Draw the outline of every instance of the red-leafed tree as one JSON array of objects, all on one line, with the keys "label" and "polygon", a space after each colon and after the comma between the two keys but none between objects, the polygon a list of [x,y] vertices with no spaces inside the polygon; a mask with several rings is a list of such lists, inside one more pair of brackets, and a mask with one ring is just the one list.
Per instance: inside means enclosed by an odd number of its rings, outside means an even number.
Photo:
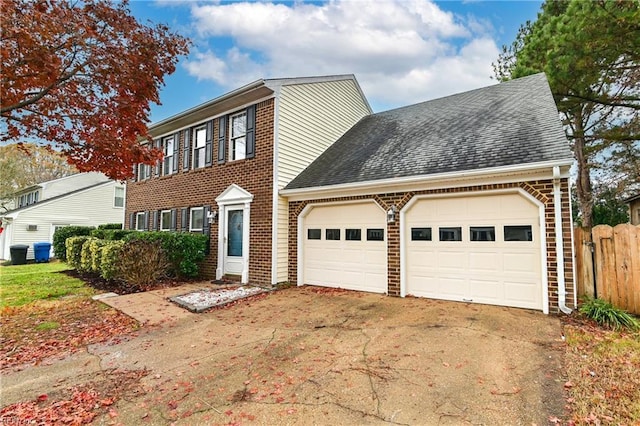
[{"label": "red-leafed tree", "polygon": [[164,83],[164,75],[174,72],[179,56],[188,54],[189,40],[160,25],[143,25],[131,16],[127,0],[116,3],[105,0],[66,1],[62,0],[0,0],[0,34],[2,65],[0,94],[3,142],[29,139],[41,141],[59,150],[79,171],[101,171],[111,178],[123,180],[131,176],[134,163],[153,164],[163,154],[140,143],[148,137],[150,102],[159,103],[159,89]]}]

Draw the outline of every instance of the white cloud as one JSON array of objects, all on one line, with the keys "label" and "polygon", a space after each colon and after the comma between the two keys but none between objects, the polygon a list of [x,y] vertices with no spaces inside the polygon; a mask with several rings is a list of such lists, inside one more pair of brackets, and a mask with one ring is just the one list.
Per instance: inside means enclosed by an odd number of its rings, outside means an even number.
[{"label": "white cloud", "polygon": [[427,0],[399,0],[357,1],[336,0],[318,4],[299,3],[277,4],[265,2],[192,5],[193,24],[199,34],[197,50],[184,64],[188,72],[200,79],[209,79],[230,90],[261,77],[283,77],[351,73],[356,75],[374,109],[405,105],[490,84],[491,62],[499,55],[496,43],[486,36],[487,25],[467,16],[464,21]]}]

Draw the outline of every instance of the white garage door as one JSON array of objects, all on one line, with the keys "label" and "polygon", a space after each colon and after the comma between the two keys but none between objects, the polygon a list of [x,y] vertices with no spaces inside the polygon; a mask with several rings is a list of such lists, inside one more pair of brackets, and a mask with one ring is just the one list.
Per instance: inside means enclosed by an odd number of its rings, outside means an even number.
[{"label": "white garage door", "polygon": [[543,309],[539,219],[539,210],[533,203],[517,193],[500,195],[430,199],[420,199],[410,206],[405,215],[405,231],[403,235],[406,253],[406,295],[536,309]]},{"label": "white garage door", "polygon": [[307,284],[381,293],[387,293],[386,213],[373,202],[355,204],[316,206],[303,218],[303,266],[303,283]]}]

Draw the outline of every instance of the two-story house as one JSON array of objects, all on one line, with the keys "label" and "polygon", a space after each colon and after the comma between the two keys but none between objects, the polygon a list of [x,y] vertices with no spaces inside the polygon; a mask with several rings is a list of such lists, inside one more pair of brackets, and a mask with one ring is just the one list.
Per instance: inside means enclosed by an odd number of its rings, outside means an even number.
[{"label": "two-story house", "polygon": [[205,275],[219,279],[225,276],[237,277],[241,282],[262,285],[291,282],[374,292],[519,307],[539,310],[568,312],[575,303],[572,254],[572,234],[568,178],[572,157],[546,77],[540,74],[373,115],[353,76],[260,80],[151,126],[151,135],[166,157],[154,167],[139,166],[136,179],[128,184],[127,207],[129,228],[204,232],[210,234],[210,251],[204,266]]},{"label": "two-story house", "polygon": [[33,259],[33,242],[53,242],[53,234],[57,228],[71,225],[84,226],[95,226],[107,223],[124,223],[125,184],[108,179],[104,174],[96,172],[88,173],[80,173],[41,183],[22,189],[14,194],[13,209],[1,214],[0,218],[2,230],[0,234],[0,259],[9,259],[11,245],[28,245],[27,259]]},{"label": "two-story house", "polygon": [[155,124],[149,129],[156,143],[164,152],[164,160],[154,167],[139,165],[134,180],[127,185],[127,211],[129,228],[143,230],[174,230],[209,233],[210,237],[210,252],[203,266],[205,276],[213,277],[236,276],[243,282],[267,285],[288,281],[289,255],[288,247],[289,215],[287,200],[279,195],[279,191],[350,128],[372,111],[353,75],[339,76],[260,80]]}]

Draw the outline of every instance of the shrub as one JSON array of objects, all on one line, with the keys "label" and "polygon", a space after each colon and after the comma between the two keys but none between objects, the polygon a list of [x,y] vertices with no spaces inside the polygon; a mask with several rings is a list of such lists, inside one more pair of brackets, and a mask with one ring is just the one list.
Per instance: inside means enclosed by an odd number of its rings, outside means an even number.
[{"label": "shrub", "polygon": [[174,232],[135,232],[127,235],[126,240],[132,241],[136,240],[155,241],[159,241],[167,256],[170,266],[168,273],[174,276],[181,277],[197,277],[199,273],[199,268],[198,264],[205,258],[205,252],[208,242],[208,237],[202,234],[178,233]]},{"label": "shrub", "polygon": [[[89,243],[89,249],[91,260],[90,268],[90,272],[98,274],[101,274],[102,252],[103,247],[107,244],[107,240],[98,239],[94,239],[86,242],[85,245]],[[83,248],[84,249],[84,244]]]},{"label": "shrub", "polygon": [[124,237],[130,233],[138,232],[133,230],[113,229],[102,229],[98,228],[91,231],[90,236],[98,238],[104,240],[119,240],[124,239]]},{"label": "shrub", "polygon": [[580,307],[579,311],[586,316],[601,325],[609,327],[616,330],[627,328],[632,330],[636,330],[640,329],[640,321],[627,312],[614,306],[610,303],[601,299],[589,299]]},{"label": "shrub", "polygon": [[65,243],[68,237],[83,236],[88,236],[94,228],[85,226],[67,226],[56,230],[53,236],[53,242],[54,256],[62,261],[67,261],[67,249]]},{"label": "shrub", "polygon": [[99,240],[94,237],[88,237],[85,241],[82,246],[80,260],[80,267],[77,269],[83,272],[90,272],[92,268],[92,255],[91,248],[93,242]]},{"label": "shrub", "polygon": [[161,241],[139,240],[132,240],[124,243],[120,251],[119,268],[119,276],[132,286],[140,290],[146,290],[150,288],[158,281],[165,278],[169,265],[167,260],[166,253],[162,248]]},{"label": "shrub", "polygon": [[74,236],[66,239],[66,263],[72,267],[78,270],[82,270],[81,265],[81,259],[83,244],[91,237],[87,236]]},{"label": "shrub", "polygon": [[123,225],[120,223],[109,223],[107,224],[103,224],[98,226],[97,229],[108,230],[119,230],[123,229]]},{"label": "shrub", "polygon": [[120,261],[122,257],[122,249],[124,245],[124,241],[108,241],[104,240],[104,244],[101,250],[100,273],[101,277],[108,280],[115,279],[120,277]]}]

